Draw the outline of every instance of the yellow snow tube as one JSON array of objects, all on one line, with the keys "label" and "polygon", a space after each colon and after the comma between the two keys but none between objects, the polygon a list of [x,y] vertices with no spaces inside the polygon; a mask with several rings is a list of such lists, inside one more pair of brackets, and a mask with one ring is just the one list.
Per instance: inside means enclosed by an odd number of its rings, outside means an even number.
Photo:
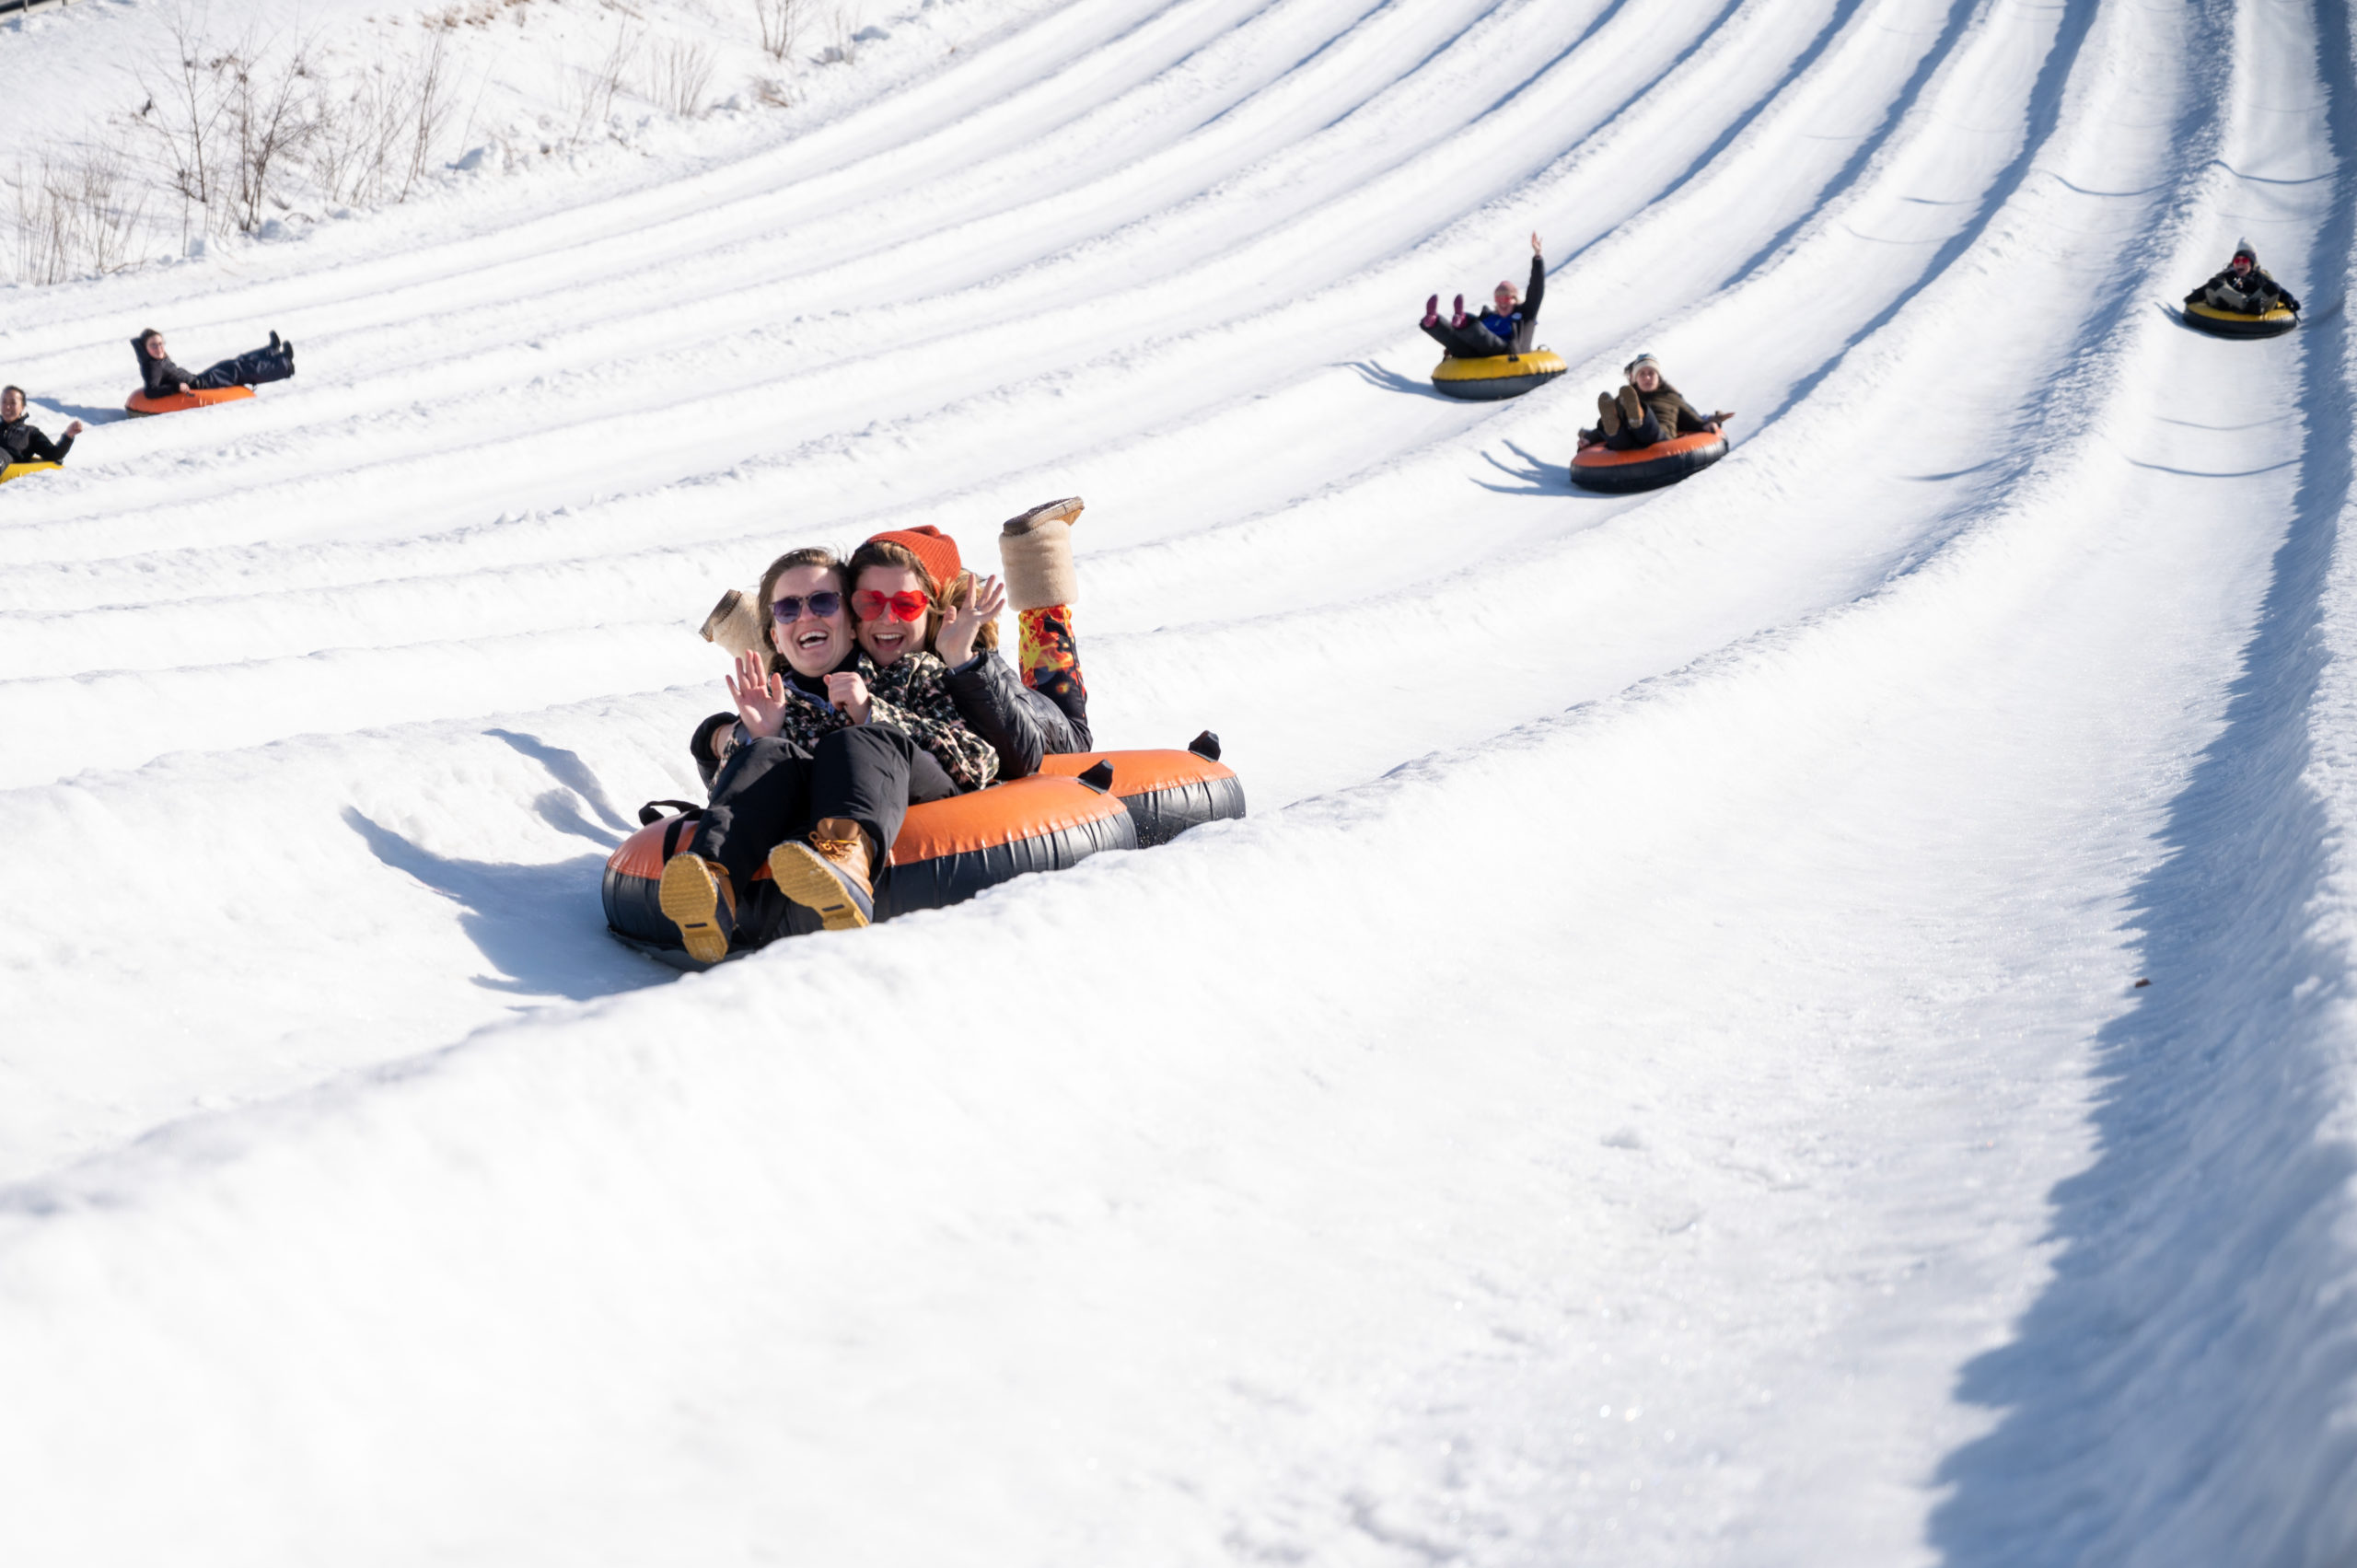
[{"label": "yellow snow tube", "polygon": [[1435,389],[1446,395],[1468,401],[1497,401],[1519,396],[1565,372],[1569,366],[1561,355],[1543,347],[1526,354],[1466,358],[1446,357],[1431,374]]},{"label": "yellow snow tube", "polygon": [[33,473],[58,469],[61,465],[52,462],[35,462],[33,463],[12,464],[0,469],[0,484]]},{"label": "yellow snow tube", "polygon": [[2280,305],[2258,315],[2218,308],[2202,301],[2185,306],[2183,316],[2189,325],[2218,336],[2243,338],[2274,337],[2292,331],[2297,324],[2296,313]]}]

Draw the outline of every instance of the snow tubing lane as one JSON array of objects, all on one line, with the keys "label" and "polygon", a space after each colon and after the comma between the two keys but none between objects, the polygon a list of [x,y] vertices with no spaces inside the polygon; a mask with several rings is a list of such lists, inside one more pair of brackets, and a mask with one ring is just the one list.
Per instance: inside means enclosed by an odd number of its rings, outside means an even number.
[{"label": "snow tubing lane", "polygon": [[1241,819],[1248,815],[1241,780],[1226,765],[1189,749],[1096,752],[1048,756],[1041,761],[1040,775],[1076,776],[1103,762],[1112,766],[1111,794],[1120,800],[1132,819],[1139,847],[1156,847],[1190,829],[1210,821]]},{"label": "snow tubing lane", "polygon": [[1729,447],[1724,434],[1698,433],[1631,451],[1612,451],[1597,446],[1577,453],[1571,462],[1571,482],[1582,488],[1603,493],[1633,493],[1673,483],[1718,461]]},{"label": "snow tubing lane", "polygon": [[1520,396],[1564,373],[1568,366],[1561,355],[1548,349],[1538,349],[1527,354],[1472,358],[1446,357],[1432,372],[1433,385],[1442,394],[1465,401],[1500,401]]},{"label": "snow tubing lane", "polygon": [[151,399],[145,392],[133,394],[126,401],[125,410],[134,418],[192,410],[216,404],[250,400],[256,396],[250,387],[234,387],[224,389],[210,389]]},{"label": "snow tubing lane", "polygon": [[2279,306],[2258,315],[2223,310],[2201,302],[2184,307],[2183,317],[2188,325],[2208,333],[2225,338],[2272,338],[2293,331],[2297,323],[2297,313]]},{"label": "snow tubing lane", "polygon": [[0,484],[34,473],[57,470],[62,465],[52,462],[35,462],[33,463],[12,464],[0,468]]},{"label": "snow tubing lane", "polygon": [[[1065,869],[1100,850],[1137,847],[1133,819],[1119,798],[1073,778],[1040,775],[909,809],[877,891],[877,919],[951,905],[1028,872]],[[662,866],[693,837],[694,819],[676,815],[641,828],[614,851],[606,864],[601,890],[608,925],[618,937],[659,958],[683,950],[679,932],[658,907]],[[737,924],[746,951],[781,936],[818,930],[817,916],[777,895],[765,865],[740,895]]]}]

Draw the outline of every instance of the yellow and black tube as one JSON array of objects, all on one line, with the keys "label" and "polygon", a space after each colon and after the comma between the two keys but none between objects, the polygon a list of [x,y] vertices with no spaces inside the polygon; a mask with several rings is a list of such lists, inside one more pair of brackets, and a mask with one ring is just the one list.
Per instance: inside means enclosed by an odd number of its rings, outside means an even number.
[{"label": "yellow and black tube", "polygon": [[1525,354],[1466,358],[1446,357],[1432,372],[1433,385],[1444,395],[1469,401],[1499,401],[1519,396],[1564,373],[1568,366],[1560,354],[1543,348]]},{"label": "yellow and black tube", "polygon": [[2257,315],[2217,308],[2202,301],[2187,305],[2182,312],[2186,323],[2193,328],[2217,336],[2232,338],[2270,338],[2292,331],[2297,325],[2297,313],[2280,305]]}]

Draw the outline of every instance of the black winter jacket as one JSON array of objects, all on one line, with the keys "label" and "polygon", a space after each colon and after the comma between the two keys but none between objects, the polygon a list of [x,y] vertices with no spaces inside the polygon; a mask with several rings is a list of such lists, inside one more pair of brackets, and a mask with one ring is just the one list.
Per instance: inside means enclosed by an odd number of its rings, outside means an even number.
[{"label": "black winter jacket", "polygon": [[1045,756],[1078,752],[1087,749],[1062,710],[1050,698],[1025,686],[1011,666],[994,653],[986,651],[948,672],[946,686],[959,716],[970,729],[990,743],[999,757],[998,776],[1003,782],[1037,773]]},{"label": "black winter jacket", "polygon": [[[2261,314],[2278,305],[2296,312],[2301,308],[2299,302],[2261,267],[2254,261],[2249,273],[2238,281],[2229,265],[2186,296],[2185,304],[2210,303],[2214,308],[2242,308],[2252,314]],[[2230,289],[2254,301],[2255,307],[2237,308],[2211,297],[2212,290]]]},{"label": "black winter jacket", "polygon": [[69,436],[61,443],[52,444],[42,432],[29,424],[28,416],[8,424],[0,424],[0,463],[8,465],[35,462],[64,462],[76,439]]},{"label": "black winter jacket", "polygon": [[145,395],[152,399],[178,395],[180,383],[193,383],[198,376],[180,366],[167,356],[161,359],[151,357],[145,351],[143,339],[133,339],[132,344],[142,372]]}]

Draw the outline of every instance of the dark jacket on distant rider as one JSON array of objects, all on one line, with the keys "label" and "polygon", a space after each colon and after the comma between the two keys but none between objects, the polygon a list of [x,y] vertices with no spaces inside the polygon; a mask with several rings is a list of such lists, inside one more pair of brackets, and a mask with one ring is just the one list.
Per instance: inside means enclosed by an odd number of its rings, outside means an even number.
[{"label": "dark jacket on distant rider", "polygon": [[58,443],[52,443],[43,432],[30,425],[28,415],[11,423],[0,424],[0,466],[41,462],[64,463],[76,438],[70,436]]},{"label": "dark jacket on distant rider", "polygon": [[192,374],[167,356],[160,359],[150,356],[144,347],[144,336],[131,341],[142,372],[145,395],[153,401],[179,395],[183,382],[194,389],[217,389],[230,387],[260,385],[291,377],[294,373],[292,344],[258,349],[219,363],[202,374]]},{"label": "dark jacket on distant rider", "polygon": [[1462,328],[1453,327],[1445,317],[1423,330],[1453,357],[1470,358],[1529,353],[1534,345],[1536,324],[1544,296],[1545,270],[1543,256],[1533,255],[1526,295],[1511,312],[1500,313],[1493,305],[1469,316]]},{"label": "dark jacket on distant rider", "polygon": [[2301,308],[2299,302],[2258,264],[2254,252],[2245,246],[2235,252],[2235,256],[2250,260],[2249,271],[2238,279],[2230,264],[2186,296],[2186,305],[2206,304],[2214,308],[2258,316],[2278,306],[2297,312]]},{"label": "dark jacket on distant rider", "polygon": [[1511,312],[1500,313],[1493,305],[1479,313],[1480,324],[1502,342],[1511,344],[1510,352],[1520,354],[1530,352],[1534,342],[1536,324],[1544,297],[1545,272],[1543,257],[1534,254],[1524,297]]}]

